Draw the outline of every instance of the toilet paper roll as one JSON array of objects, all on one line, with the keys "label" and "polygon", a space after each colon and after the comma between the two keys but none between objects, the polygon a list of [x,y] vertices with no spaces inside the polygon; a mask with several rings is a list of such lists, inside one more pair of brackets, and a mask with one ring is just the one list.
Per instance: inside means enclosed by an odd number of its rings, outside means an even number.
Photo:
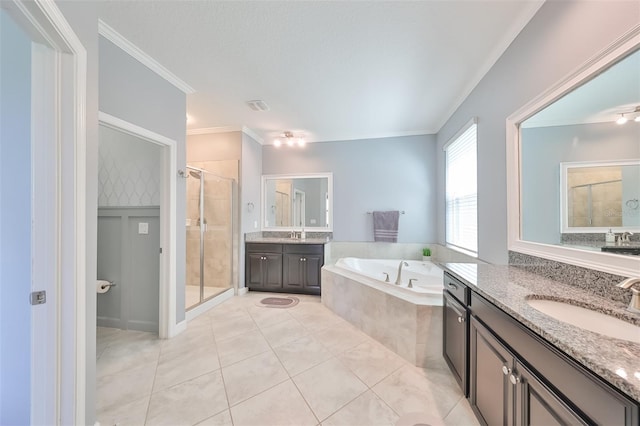
[{"label": "toilet paper roll", "polygon": [[97,293],[106,293],[110,289],[112,285],[109,281],[105,280],[97,280],[97,288],[96,286]]}]

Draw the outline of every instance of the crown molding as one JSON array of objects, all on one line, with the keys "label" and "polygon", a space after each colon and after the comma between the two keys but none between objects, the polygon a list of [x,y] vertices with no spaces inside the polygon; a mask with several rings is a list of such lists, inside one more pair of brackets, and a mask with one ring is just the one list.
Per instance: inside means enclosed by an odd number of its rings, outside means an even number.
[{"label": "crown molding", "polygon": [[197,91],[150,56],[128,40],[107,24],[103,20],[98,20],[98,33],[117,46],[125,52],[167,81],[186,94],[192,94]]},{"label": "crown molding", "polygon": [[211,134],[222,133],[237,132],[241,132],[249,136],[259,143],[259,144],[264,145],[264,139],[258,135],[255,131],[245,126],[222,126],[218,127],[203,128],[193,129],[187,129],[187,135],[194,135]]}]

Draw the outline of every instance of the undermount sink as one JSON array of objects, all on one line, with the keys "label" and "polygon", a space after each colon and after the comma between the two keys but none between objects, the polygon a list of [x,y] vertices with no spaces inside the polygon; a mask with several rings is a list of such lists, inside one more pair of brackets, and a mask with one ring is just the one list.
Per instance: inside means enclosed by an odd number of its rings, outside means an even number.
[{"label": "undermount sink", "polygon": [[528,299],[527,302],[530,306],[539,311],[558,320],[586,330],[614,338],[630,341],[636,343],[640,343],[640,327],[611,316],[586,308],[559,301],[544,299]]}]

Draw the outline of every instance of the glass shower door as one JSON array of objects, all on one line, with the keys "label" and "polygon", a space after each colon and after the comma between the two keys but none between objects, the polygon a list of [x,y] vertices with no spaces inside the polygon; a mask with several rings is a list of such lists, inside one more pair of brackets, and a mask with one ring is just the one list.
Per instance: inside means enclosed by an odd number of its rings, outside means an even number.
[{"label": "glass shower door", "polygon": [[186,267],[185,305],[187,310],[193,308],[232,287],[232,266],[233,206],[233,180],[216,176],[204,170],[187,166],[188,174],[187,184]]}]

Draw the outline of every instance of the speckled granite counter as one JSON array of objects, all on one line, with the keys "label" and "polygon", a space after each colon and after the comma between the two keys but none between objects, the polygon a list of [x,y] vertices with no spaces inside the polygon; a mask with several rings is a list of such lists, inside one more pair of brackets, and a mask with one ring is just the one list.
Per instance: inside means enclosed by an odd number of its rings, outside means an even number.
[{"label": "speckled granite counter", "polygon": [[471,289],[491,302],[515,319],[624,393],[637,401],[640,401],[640,344],[611,338],[572,326],[541,313],[527,304],[526,299],[541,298],[569,302],[605,313],[640,326],[640,316],[626,311],[625,305],[598,297],[578,288],[545,278],[513,266],[482,265],[455,263],[443,263],[442,267],[469,285]]},{"label": "speckled granite counter", "polygon": [[264,243],[287,244],[326,244],[328,241],[324,238],[307,238],[303,240],[301,239],[284,238],[274,237],[260,237],[245,241],[247,243]]}]

